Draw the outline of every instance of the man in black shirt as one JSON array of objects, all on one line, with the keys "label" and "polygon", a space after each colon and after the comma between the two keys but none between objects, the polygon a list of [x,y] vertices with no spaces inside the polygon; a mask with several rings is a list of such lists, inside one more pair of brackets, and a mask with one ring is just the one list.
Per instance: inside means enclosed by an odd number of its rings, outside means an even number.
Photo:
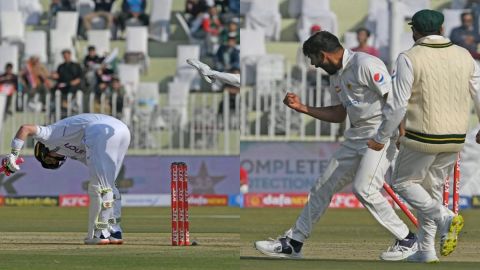
[{"label": "man in black shirt", "polygon": [[100,68],[104,58],[97,55],[96,50],[94,46],[89,46],[88,48],[88,52],[87,56],[85,56],[83,63],[85,71],[85,79],[88,87],[90,91],[94,89],[96,86],[98,82],[96,76],[96,71]]},{"label": "man in black shirt", "polygon": [[80,88],[81,81],[82,77],[82,70],[81,65],[77,63],[72,61],[71,51],[68,49],[64,49],[62,53],[64,59],[64,63],[60,64],[58,68],[57,67],[57,72],[53,74],[53,78],[57,80],[57,84],[55,88],[62,91],[62,95],[66,95],[69,93],[75,94]]}]

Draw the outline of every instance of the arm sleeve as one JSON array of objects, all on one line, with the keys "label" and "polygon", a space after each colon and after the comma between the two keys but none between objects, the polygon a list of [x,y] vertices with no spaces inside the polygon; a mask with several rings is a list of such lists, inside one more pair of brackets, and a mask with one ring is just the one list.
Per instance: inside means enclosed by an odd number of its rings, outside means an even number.
[{"label": "arm sleeve", "polygon": [[470,94],[473,100],[474,105],[477,115],[478,119],[480,119],[480,69],[478,65],[475,60],[472,59],[474,67],[473,73],[471,77],[469,82],[469,86]]},{"label": "arm sleeve", "polygon": [[37,140],[45,141],[49,139],[52,133],[52,127],[50,126],[37,126],[37,133],[32,137]]},{"label": "arm sleeve", "polygon": [[392,94],[388,95],[386,103],[384,106],[382,111],[383,115],[383,120],[374,138],[375,141],[385,144],[395,132],[404,117],[411,94],[411,90],[414,82],[412,62],[404,54],[400,54],[397,60],[396,66],[396,70],[392,76],[393,88]]},{"label": "arm sleeve", "polygon": [[391,83],[391,77],[385,65],[380,61],[368,61],[364,60],[360,67],[358,72],[359,72],[358,76],[360,84],[366,85],[370,89],[374,91],[381,96],[383,96],[391,91],[392,86]]},{"label": "arm sleeve", "polygon": [[219,72],[215,71],[213,76],[214,78],[219,80],[224,83],[225,83],[238,87],[240,87],[240,74],[236,74]]}]

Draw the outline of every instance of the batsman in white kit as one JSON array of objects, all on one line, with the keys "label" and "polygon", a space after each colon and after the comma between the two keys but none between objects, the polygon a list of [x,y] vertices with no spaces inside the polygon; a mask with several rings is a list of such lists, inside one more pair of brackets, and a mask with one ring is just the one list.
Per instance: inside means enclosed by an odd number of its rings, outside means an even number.
[{"label": "batsman in white kit", "polygon": [[312,35],[303,45],[303,53],[310,58],[312,65],[323,68],[330,75],[331,106],[323,107],[313,107],[302,104],[298,96],[288,92],[283,102],[290,108],[320,120],[339,123],[345,121],[347,114],[351,122],[351,126],[344,134],[345,140],[333,155],[322,177],[317,180],[310,191],[307,202],[292,228],[278,239],[255,242],[255,248],[264,254],[272,257],[293,258],[301,258],[303,242],[310,236],[313,228],[327,209],[334,193],[339,191],[346,185],[352,182],[355,195],[379,223],[389,231],[396,239],[395,243],[379,256],[384,260],[401,260],[416,252],[417,248],[416,237],[398,216],[381,192],[387,171],[396,154],[396,137],[390,138],[383,151],[379,152],[368,149],[366,143],[375,133],[382,120],[382,110],[387,95],[391,90],[391,79],[385,65],[380,59],[364,53],[347,50],[342,47],[337,37],[327,31],[321,31]]},{"label": "batsman in white kit", "polygon": [[20,166],[15,163],[27,137],[32,136],[37,142],[35,146],[35,157],[45,169],[58,169],[63,165],[67,158],[75,159],[83,163],[88,167],[90,179],[88,189],[90,200],[88,234],[84,241],[85,244],[99,245],[108,244],[123,244],[122,231],[120,226],[121,212],[121,198],[115,183],[130,143],[130,131],[124,123],[113,117],[100,114],[79,114],[59,121],[51,125],[43,126],[26,124],[21,126],[12,142],[12,152],[4,158],[2,163],[9,172],[13,173],[19,170]]}]

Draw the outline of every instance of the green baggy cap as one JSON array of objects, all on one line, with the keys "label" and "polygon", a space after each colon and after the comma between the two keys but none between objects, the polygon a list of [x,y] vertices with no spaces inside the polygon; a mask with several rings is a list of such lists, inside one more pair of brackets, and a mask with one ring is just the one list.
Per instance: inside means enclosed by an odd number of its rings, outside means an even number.
[{"label": "green baggy cap", "polygon": [[433,10],[425,9],[417,12],[413,15],[412,20],[409,24],[413,26],[416,31],[422,33],[429,33],[439,31],[444,21],[444,15],[440,12]]}]

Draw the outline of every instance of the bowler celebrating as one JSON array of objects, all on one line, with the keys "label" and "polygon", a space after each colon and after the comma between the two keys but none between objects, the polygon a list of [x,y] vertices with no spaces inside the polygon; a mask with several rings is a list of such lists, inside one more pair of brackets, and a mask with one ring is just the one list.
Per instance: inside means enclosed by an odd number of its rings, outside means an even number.
[{"label": "bowler celebrating", "polygon": [[284,236],[274,240],[256,242],[255,247],[261,252],[271,257],[302,258],[301,251],[303,243],[310,235],[314,226],[328,207],[334,193],[340,190],[349,183],[353,183],[353,192],[378,222],[394,235],[397,240],[387,251],[381,254],[382,260],[401,260],[416,252],[417,247],[415,234],[411,233],[406,225],[397,215],[387,200],[381,193],[385,174],[396,154],[395,138],[390,138],[381,153],[367,148],[366,143],[375,133],[382,119],[382,110],[387,95],[391,89],[391,79],[385,66],[381,60],[368,54],[346,50],[342,47],[337,37],[327,31],[321,31],[312,35],[303,45],[303,53],[310,58],[312,66],[323,68],[330,76],[330,90],[332,94],[331,106],[325,107],[312,107],[302,104],[298,96],[293,93],[287,93],[284,102],[287,106],[299,112],[307,114],[317,119],[325,121],[339,123],[344,121],[348,114],[353,126],[344,133],[345,140],[332,157],[322,177],[318,179],[310,191],[306,205],[292,228],[287,231]]},{"label": "bowler celebrating", "polygon": [[85,164],[89,170],[90,178],[88,189],[90,200],[88,235],[84,242],[86,244],[123,244],[122,231],[120,226],[121,206],[120,193],[114,184],[121,167],[130,142],[130,132],[127,126],[119,120],[110,116],[99,114],[81,114],[66,118],[51,125],[41,126],[25,124],[20,127],[12,141],[12,152],[1,161],[5,168],[9,173],[14,173],[21,168],[15,162],[26,139],[31,136],[38,141],[35,146],[35,156],[45,169],[58,169],[63,165],[67,157],[77,160]]}]

